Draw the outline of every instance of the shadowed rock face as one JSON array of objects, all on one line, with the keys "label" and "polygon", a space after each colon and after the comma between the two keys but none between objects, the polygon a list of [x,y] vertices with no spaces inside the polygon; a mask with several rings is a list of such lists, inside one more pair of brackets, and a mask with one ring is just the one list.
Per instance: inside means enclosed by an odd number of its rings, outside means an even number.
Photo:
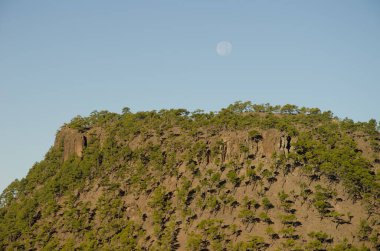
[{"label": "shadowed rock face", "polygon": [[65,161],[71,157],[76,156],[81,158],[83,153],[84,148],[87,146],[87,138],[85,135],[74,129],[68,128],[64,128],[59,132],[58,133],[55,142],[54,147],[63,147],[63,160]]}]

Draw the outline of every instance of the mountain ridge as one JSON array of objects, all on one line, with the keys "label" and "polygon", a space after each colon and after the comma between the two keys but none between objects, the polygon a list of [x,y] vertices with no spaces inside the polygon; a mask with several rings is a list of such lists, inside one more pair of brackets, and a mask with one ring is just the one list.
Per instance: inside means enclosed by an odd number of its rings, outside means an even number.
[{"label": "mountain ridge", "polygon": [[330,112],[323,112],[316,108],[299,108],[295,105],[275,106],[253,104],[249,102],[237,102],[218,112],[188,111],[184,109],[176,109],[133,113],[126,107],[121,115],[104,111],[92,113],[89,117],[76,117],[58,131],[55,142],[43,161],[34,165],[24,180],[13,182],[0,196],[0,249],[43,250],[57,249],[70,250],[299,250],[375,250],[379,248],[379,199],[380,137],[376,121],[354,122],[348,119],[340,120]]}]

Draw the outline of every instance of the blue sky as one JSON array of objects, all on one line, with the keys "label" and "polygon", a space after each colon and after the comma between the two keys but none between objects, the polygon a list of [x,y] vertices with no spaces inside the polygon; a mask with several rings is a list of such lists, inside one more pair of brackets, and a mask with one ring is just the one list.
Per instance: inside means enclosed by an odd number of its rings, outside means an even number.
[{"label": "blue sky", "polygon": [[[324,110],[331,110],[340,117],[347,117],[367,122],[371,117],[380,120],[380,1],[323,0],[319,1],[289,0],[234,1],[230,0],[100,1],[94,0],[40,1],[1,0],[0,5],[0,111],[2,115],[0,126],[0,191],[14,179],[24,177],[34,162],[40,161],[53,142],[57,129],[77,114],[87,115],[94,110],[107,110],[118,112],[127,105],[134,111],[178,107],[190,109],[218,110],[237,100],[277,104],[293,103],[300,106],[319,107]],[[228,40],[233,46],[231,55],[222,57],[217,54],[215,49],[218,41]]]}]

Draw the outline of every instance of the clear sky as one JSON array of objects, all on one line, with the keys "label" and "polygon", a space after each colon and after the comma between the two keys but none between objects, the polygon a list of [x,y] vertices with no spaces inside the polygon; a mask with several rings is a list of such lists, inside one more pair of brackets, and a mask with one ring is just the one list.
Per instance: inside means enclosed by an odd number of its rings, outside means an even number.
[{"label": "clear sky", "polygon": [[[0,0],[0,191],[14,179],[24,177],[34,162],[41,160],[53,142],[57,129],[76,115],[87,115],[94,110],[105,110],[120,112],[123,107],[128,106],[134,111],[167,108],[218,110],[237,100],[276,104],[292,103],[301,106],[318,107],[324,110],[331,110],[339,117],[347,117],[367,122],[371,117],[380,120],[380,1],[354,0],[318,0],[313,1],[297,0],[199,0],[127,1],[67,0],[63,1],[39,0]],[[216,46],[219,41],[229,41],[232,45],[232,51],[227,57],[216,54]]]}]

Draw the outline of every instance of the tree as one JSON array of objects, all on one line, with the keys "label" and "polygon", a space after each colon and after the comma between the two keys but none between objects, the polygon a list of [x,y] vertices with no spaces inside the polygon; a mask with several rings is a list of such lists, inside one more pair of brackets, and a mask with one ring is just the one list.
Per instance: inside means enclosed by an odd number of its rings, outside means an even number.
[{"label": "tree", "polygon": [[261,133],[256,130],[252,130],[250,131],[249,131],[248,135],[250,139],[255,141],[256,143],[264,139],[263,138],[263,137]]},{"label": "tree", "polygon": [[266,250],[269,246],[269,244],[265,242],[263,237],[259,236],[253,236],[247,241],[246,246],[246,250],[253,250],[262,251]]},{"label": "tree", "polygon": [[17,179],[16,179],[4,190],[0,196],[0,208],[2,208],[11,203],[17,196],[19,192],[20,188],[20,181]]},{"label": "tree", "polygon": [[235,187],[239,186],[239,185],[241,181],[241,180],[238,175],[236,171],[232,170],[231,170],[227,173],[227,177],[229,180],[234,186]]},{"label": "tree", "polygon": [[129,107],[124,107],[122,110],[122,114],[124,115],[129,114],[131,114],[131,111]]},{"label": "tree", "polygon": [[281,111],[280,109],[281,113],[286,114],[298,114],[299,112],[299,110],[297,106],[295,105],[287,104],[283,106],[282,105]]},{"label": "tree", "polygon": [[187,250],[196,251],[201,250],[201,249],[203,242],[202,235],[191,232],[193,233],[190,233],[187,241],[186,248]]},{"label": "tree", "polygon": [[126,221],[126,226],[122,229],[120,233],[116,234],[111,240],[111,245],[115,250],[115,248],[129,250],[136,250],[141,245],[138,245],[138,240],[145,234],[141,227],[132,221]]},{"label": "tree", "polygon": [[150,206],[154,209],[153,214],[153,222],[155,225],[155,229],[157,234],[161,231],[164,226],[164,218],[168,212],[171,206],[171,194],[166,191],[164,187],[160,186],[154,191],[154,192],[151,199],[148,203],[149,207]]},{"label": "tree", "polygon": [[264,197],[262,200],[262,204],[264,209],[267,211],[273,208],[274,208],[274,206],[267,197]]},{"label": "tree", "polygon": [[327,216],[331,211],[332,206],[328,200],[328,199],[332,198],[333,192],[319,185],[315,186],[316,192],[314,193],[313,204],[318,211],[322,217]]},{"label": "tree", "polygon": [[[240,218],[243,223],[244,224],[246,225],[246,229],[248,229],[248,227],[250,224],[254,224],[259,221],[260,221],[260,219],[256,217],[255,213],[252,211],[248,209],[242,209],[239,213],[238,217]],[[251,229],[252,231],[252,228]]]},{"label": "tree", "polygon": [[84,132],[88,130],[90,126],[89,119],[90,118],[85,118],[81,116],[77,115],[79,116],[74,117],[68,125],[69,128],[72,128],[78,130],[80,132]]},{"label": "tree", "polygon": [[262,212],[259,214],[259,218],[262,219],[260,220],[268,224],[273,224],[273,222],[269,216],[266,212]]},{"label": "tree", "polygon": [[245,102],[239,101],[235,102],[235,103],[228,106],[227,109],[228,110],[234,113],[252,112],[252,103],[249,101]]},{"label": "tree", "polygon": [[[315,240],[319,243],[321,247],[323,245],[321,244],[330,243],[333,241],[331,237],[326,233],[322,231],[313,231],[309,233],[308,232],[308,236]],[[317,243],[312,244],[315,245],[317,245]]]},{"label": "tree", "polygon": [[360,223],[360,225],[358,233],[360,240],[368,240],[371,233],[372,233],[373,229],[366,220],[361,220]]}]

